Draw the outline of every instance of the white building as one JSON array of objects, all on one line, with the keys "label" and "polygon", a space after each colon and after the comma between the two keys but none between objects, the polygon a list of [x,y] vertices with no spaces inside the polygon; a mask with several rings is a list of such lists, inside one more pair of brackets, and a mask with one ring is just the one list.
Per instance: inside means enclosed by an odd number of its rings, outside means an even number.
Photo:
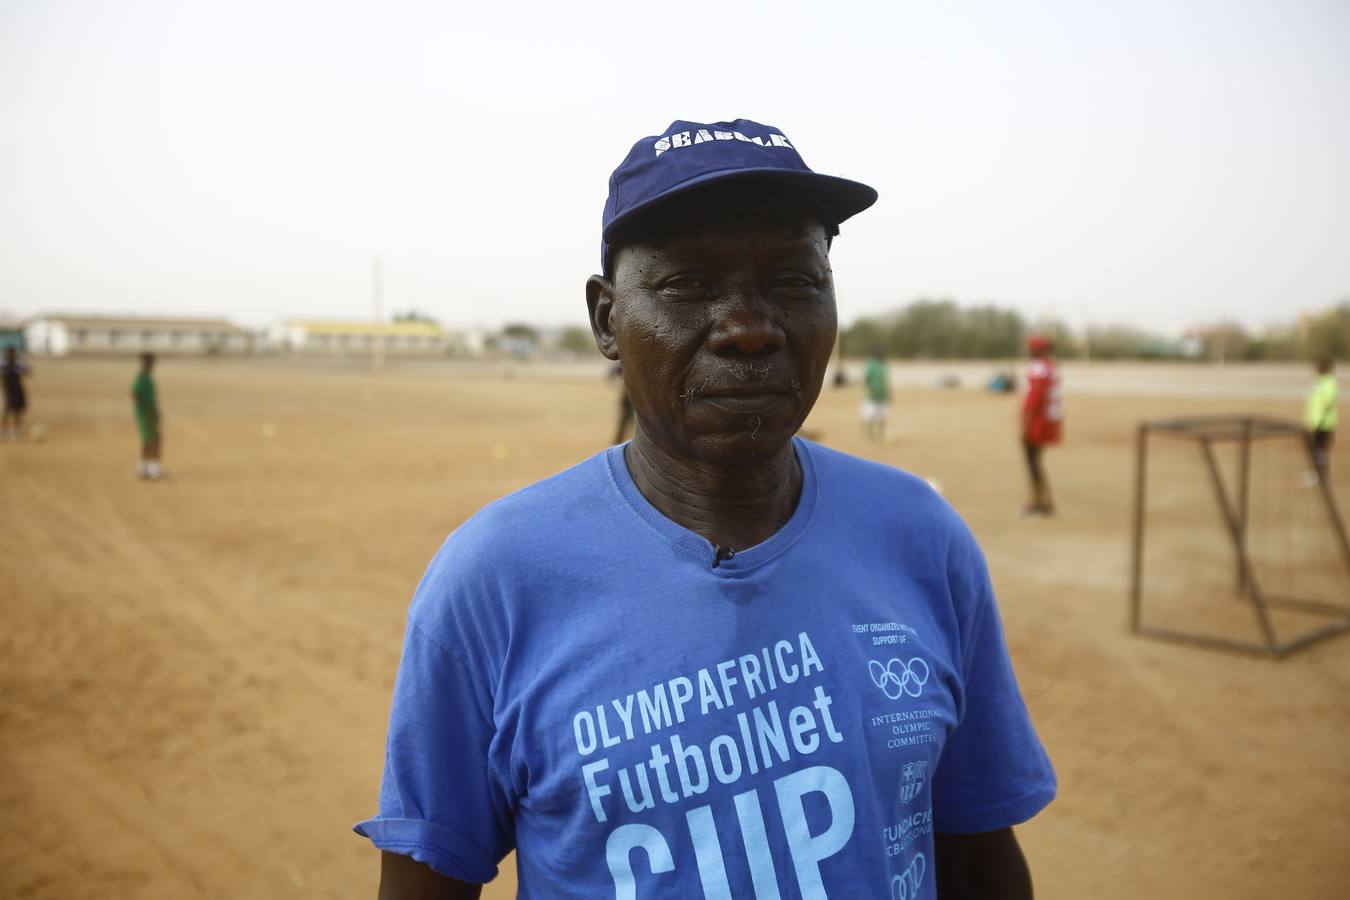
[{"label": "white building", "polygon": [[450,331],[432,322],[414,321],[382,323],[354,321],[287,320],[274,324],[269,333],[271,349],[284,352],[331,355],[369,355],[374,352],[376,341],[383,341],[383,352],[390,356],[443,356],[451,354],[473,355],[482,352],[485,343],[481,333],[472,331]]},{"label": "white building", "polygon": [[23,326],[29,353],[57,356],[100,354],[138,354],[144,352],[163,354],[249,354],[255,350],[255,335],[248,330],[221,319],[182,319],[115,317],[52,314],[33,317]]}]

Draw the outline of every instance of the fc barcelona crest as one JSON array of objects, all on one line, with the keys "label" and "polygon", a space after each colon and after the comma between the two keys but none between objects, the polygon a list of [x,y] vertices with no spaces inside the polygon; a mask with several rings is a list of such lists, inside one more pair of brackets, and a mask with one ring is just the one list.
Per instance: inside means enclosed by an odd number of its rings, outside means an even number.
[{"label": "fc barcelona crest", "polygon": [[919,794],[925,784],[928,762],[923,760],[903,764],[902,771],[900,793],[901,802],[908,804]]}]

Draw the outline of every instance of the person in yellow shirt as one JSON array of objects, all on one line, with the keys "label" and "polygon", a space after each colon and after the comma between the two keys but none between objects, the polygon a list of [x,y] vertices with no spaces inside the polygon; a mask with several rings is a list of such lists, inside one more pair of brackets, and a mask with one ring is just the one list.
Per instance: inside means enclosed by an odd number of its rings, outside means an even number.
[{"label": "person in yellow shirt", "polygon": [[1305,476],[1306,482],[1310,487],[1326,480],[1328,476],[1330,452],[1337,424],[1338,390],[1336,378],[1333,373],[1334,363],[1330,356],[1319,358],[1316,366],[1319,377],[1308,397],[1305,413],[1305,427],[1315,470]]}]

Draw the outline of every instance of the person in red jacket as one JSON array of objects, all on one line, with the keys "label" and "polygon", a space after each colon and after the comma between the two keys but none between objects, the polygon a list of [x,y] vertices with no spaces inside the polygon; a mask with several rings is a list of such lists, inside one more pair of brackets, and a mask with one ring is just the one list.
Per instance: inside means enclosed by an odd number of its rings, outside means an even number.
[{"label": "person in red jacket", "polygon": [[1021,434],[1030,476],[1031,499],[1021,512],[1024,517],[1050,516],[1055,512],[1042,462],[1044,447],[1060,442],[1063,411],[1059,374],[1053,357],[1054,343],[1048,336],[1034,334],[1028,338],[1027,346],[1031,361],[1026,381],[1027,385],[1021,412]]}]

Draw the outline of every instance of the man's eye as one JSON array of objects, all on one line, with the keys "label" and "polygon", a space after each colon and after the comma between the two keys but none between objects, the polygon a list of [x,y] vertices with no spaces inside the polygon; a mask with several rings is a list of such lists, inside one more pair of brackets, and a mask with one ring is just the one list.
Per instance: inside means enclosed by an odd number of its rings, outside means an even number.
[{"label": "man's eye", "polygon": [[703,291],[705,286],[703,281],[693,276],[678,276],[666,280],[660,287],[661,292],[669,296],[685,296]]},{"label": "man's eye", "polygon": [[772,288],[796,292],[815,291],[819,286],[817,280],[807,275],[799,273],[787,273],[776,277],[771,281]]}]

